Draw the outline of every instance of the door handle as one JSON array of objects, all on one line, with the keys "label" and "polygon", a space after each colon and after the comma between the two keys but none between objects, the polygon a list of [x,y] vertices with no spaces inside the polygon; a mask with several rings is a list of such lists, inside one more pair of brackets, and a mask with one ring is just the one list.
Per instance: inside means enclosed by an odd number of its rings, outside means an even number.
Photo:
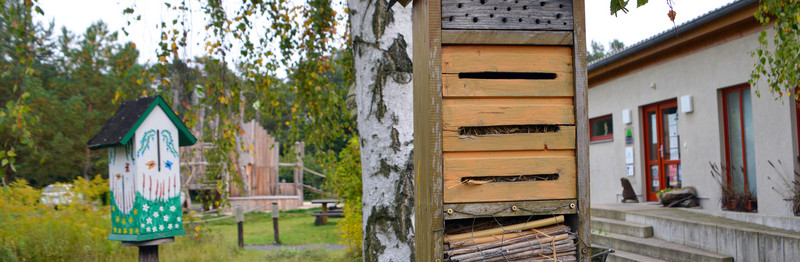
[{"label": "door handle", "polygon": [[664,158],[663,145],[662,143],[660,146],[659,144],[659,151],[660,157],[663,159]]}]

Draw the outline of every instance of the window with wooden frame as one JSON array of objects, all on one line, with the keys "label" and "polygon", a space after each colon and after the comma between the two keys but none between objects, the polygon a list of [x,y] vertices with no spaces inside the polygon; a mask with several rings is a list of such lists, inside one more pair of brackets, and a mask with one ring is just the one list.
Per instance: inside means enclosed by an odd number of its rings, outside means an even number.
[{"label": "window with wooden frame", "polygon": [[748,84],[741,85],[728,88],[722,90],[723,113],[725,141],[726,167],[728,182],[733,188],[737,192],[741,193],[746,192],[756,195],[756,179],[754,151],[754,130],[752,112],[752,106],[750,88]]},{"label": "window with wooden frame", "polygon": [[602,116],[590,119],[590,142],[610,141],[613,140],[613,126],[612,115],[611,114]]}]

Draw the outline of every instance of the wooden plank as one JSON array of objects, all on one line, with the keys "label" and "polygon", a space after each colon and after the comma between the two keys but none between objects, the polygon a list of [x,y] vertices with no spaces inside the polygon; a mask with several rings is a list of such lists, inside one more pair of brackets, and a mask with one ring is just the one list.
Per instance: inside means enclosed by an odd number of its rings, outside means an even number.
[{"label": "wooden plank", "polygon": [[461,183],[460,178],[465,177],[496,176],[513,176],[539,174],[560,174],[559,181],[566,177],[572,177],[573,182],[576,171],[574,150],[548,150],[546,151],[510,151],[488,152],[447,152],[443,154],[445,186],[446,187]]},{"label": "wooden plank", "polygon": [[[444,203],[484,202],[559,199],[565,199],[576,198],[576,176],[574,150],[559,150],[557,151],[512,151],[490,152],[452,152],[444,153]],[[529,175],[532,174],[559,174],[559,179],[547,181],[490,183],[478,185],[469,185],[461,182],[462,177],[507,176]]]},{"label": "wooden plank", "polygon": [[442,0],[442,8],[441,25],[443,29],[497,29],[552,30],[573,30],[572,0],[524,1],[494,0]]},{"label": "wooden plank", "polygon": [[550,133],[537,133],[515,134],[491,135],[467,136],[459,136],[457,129],[451,130],[445,130],[443,133],[443,149],[445,152],[460,151],[489,151],[512,150],[542,150],[547,149],[551,150],[570,149],[575,149],[575,126],[561,126],[558,132]]},{"label": "wooden plank", "polygon": [[575,24],[574,22],[574,47],[573,52],[576,94],[575,101],[576,126],[577,134],[576,139],[578,147],[576,150],[577,164],[578,170],[577,176],[578,202],[578,212],[577,221],[570,221],[577,229],[579,260],[589,262],[591,256],[588,248],[591,247],[590,230],[590,221],[591,217],[590,208],[590,190],[589,183],[590,179],[589,152],[589,123],[587,110],[588,106],[586,58],[585,18],[584,20],[585,8],[583,0],[576,0],[574,3]]},{"label": "wooden plank", "polygon": [[[549,200],[527,201],[494,202],[492,203],[464,203],[444,204],[445,216],[445,220],[460,219],[471,219],[475,217],[489,217],[493,216],[498,217],[518,216],[541,215],[577,214],[576,203],[578,202],[574,199],[566,199],[564,200]],[[512,210],[511,207],[517,207],[516,211]],[[454,212],[447,212],[452,209]]]},{"label": "wooden plank", "polygon": [[442,136],[442,110],[441,103],[442,97],[441,68],[442,64],[441,49],[441,0],[418,0],[413,2],[413,62],[414,128],[415,200],[414,220],[415,224],[415,261],[443,261],[444,252],[443,243],[443,234],[444,224],[442,204],[443,191],[442,174]]},{"label": "wooden plank", "polygon": [[574,96],[574,91],[572,71],[570,70],[566,72],[558,72],[556,79],[545,80],[517,79],[479,79],[461,78],[456,74],[445,74],[442,79],[443,83],[443,94],[444,98],[465,97],[538,97],[554,96],[561,97]]},{"label": "wooden plank", "polygon": [[487,46],[446,46],[442,48],[442,72],[447,73],[474,72],[538,72],[561,73],[572,72],[572,55],[570,47],[556,46],[513,46],[489,45]]},{"label": "wooden plank", "polygon": [[573,41],[573,33],[570,31],[533,31],[511,30],[442,30],[442,44],[468,44],[491,45],[572,45]]},{"label": "wooden plank", "polygon": [[527,98],[525,99],[446,99],[442,101],[443,118],[445,129],[451,129],[467,126],[525,125],[543,124],[564,125],[574,124],[574,109],[572,105],[572,99],[568,98],[543,99],[537,98]]}]

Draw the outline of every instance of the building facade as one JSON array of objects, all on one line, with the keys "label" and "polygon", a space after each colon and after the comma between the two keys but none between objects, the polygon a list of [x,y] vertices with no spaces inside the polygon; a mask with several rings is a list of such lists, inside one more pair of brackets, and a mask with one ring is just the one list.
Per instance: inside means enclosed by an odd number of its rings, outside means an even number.
[{"label": "building facade", "polygon": [[[640,201],[657,201],[657,192],[665,189],[691,186],[696,188],[703,209],[721,210],[721,183],[730,183],[735,191],[752,193],[757,200],[757,213],[784,216],[793,216],[790,202],[784,200],[791,190],[790,184],[798,165],[798,116],[794,100],[768,91],[766,81],[752,86],[748,83],[756,59],[750,54],[760,46],[757,40],[762,28],[752,15],[757,10],[757,1],[743,0],[728,5],[599,60],[588,66],[589,88],[588,94],[591,141],[590,147],[591,191],[592,203],[618,203],[622,200],[620,177],[629,179]],[[712,165],[723,167],[720,179],[712,175]]]}]

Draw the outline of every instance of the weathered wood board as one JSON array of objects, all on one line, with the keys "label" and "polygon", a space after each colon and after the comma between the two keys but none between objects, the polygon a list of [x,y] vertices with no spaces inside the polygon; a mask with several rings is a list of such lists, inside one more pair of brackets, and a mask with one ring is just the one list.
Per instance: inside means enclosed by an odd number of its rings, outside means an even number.
[{"label": "weathered wood board", "polygon": [[467,126],[524,125],[545,124],[556,125],[569,125],[574,124],[574,109],[571,98],[558,98],[556,99],[447,99],[442,101],[442,111],[444,127],[448,129]]},{"label": "weathered wood board", "polygon": [[573,30],[572,0],[443,0],[442,4],[441,25],[442,29],[502,29],[507,30],[511,29],[524,30]]},{"label": "weathered wood board", "polygon": [[559,73],[555,79],[488,79],[462,78],[457,74],[447,74],[443,75],[443,97],[448,98],[473,97],[565,97],[575,95],[571,77],[572,71]]},{"label": "weathered wood board", "polygon": [[560,46],[513,46],[491,45],[462,45],[457,46],[442,46],[442,73],[480,72],[539,72],[570,76],[572,75],[572,51],[570,47]]},{"label": "weathered wood board", "polygon": [[[444,165],[444,203],[459,203],[505,201],[559,199],[574,199],[576,195],[576,168],[574,150],[559,150],[555,151],[513,151],[491,152],[447,152],[443,153]],[[558,174],[558,179],[545,181],[499,182],[476,185],[463,183],[461,178],[476,177],[500,177],[505,176],[512,177],[524,175],[538,175],[540,174]]]},{"label": "weathered wood board", "polygon": [[445,152],[462,151],[503,151],[526,150],[546,150],[575,149],[575,126],[561,126],[557,132],[547,133],[529,133],[509,134],[487,135],[459,135],[458,129],[446,129],[443,133],[443,149]]}]

